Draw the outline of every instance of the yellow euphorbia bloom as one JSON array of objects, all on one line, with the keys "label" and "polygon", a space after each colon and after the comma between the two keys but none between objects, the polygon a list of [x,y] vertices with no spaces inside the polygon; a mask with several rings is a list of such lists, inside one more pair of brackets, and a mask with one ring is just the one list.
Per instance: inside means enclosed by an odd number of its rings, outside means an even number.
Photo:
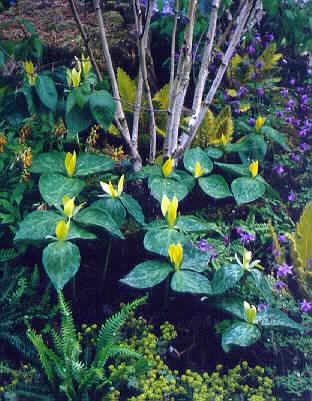
[{"label": "yellow euphorbia bloom", "polygon": [[256,177],[258,174],[259,164],[258,160],[251,162],[249,166],[249,170],[251,173],[252,177]]},{"label": "yellow euphorbia bloom", "polygon": [[262,127],[266,120],[266,118],[261,116],[258,116],[257,121],[256,119],[256,124],[255,124],[257,132],[259,129],[260,131],[261,126]]},{"label": "yellow euphorbia bloom", "polygon": [[257,313],[256,308],[254,305],[250,305],[247,301],[244,301],[244,310],[248,323],[249,323],[253,324],[256,319],[256,317]]},{"label": "yellow euphorbia bloom", "polygon": [[91,69],[92,65],[90,59],[90,57],[88,56],[86,57],[83,52],[81,56],[82,62],[82,69],[85,80],[86,79]]},{"label": "yellow euphorbia bloom", "polygon": [[198,161],[195,164],[194,173],[194,177],[197,178],[201,177],[204,173],[204,169],[203,169]]},{"label": "yellow euphorbia bloom", "polygon": [[180,242],[179,244],[171,244],[168,249],[168,253],[171,263],[174,265],[175,269],[175,270],[179,270],[183,260],[183,248]]},{"label": "yellow euphorbia bloom", "polygon": [[35,72],[35,68],[33,63],[31,63],[33,62],[28,60],[23,63],[25,72],[26,72],[27,77],[29,84],[33,86],[35,85],[38,74],[36,73]]},{"label": "yellow euphorbia bloom", "polygon": [[168,216],[167,217],[167,221],[169,226],[174,226],[175,222],[176,222],[178,205],[178,200],[176,196],[174,196],[170,202],[169,198],[166,196],[168,195],[163,195],[161,205],[161,210],[164,217]]},{"label": "yellow euphorbia bloom", "polygon": [[113,198],[118,197],[122,194],[124,186],[124,175],[122,175],[119,180],[118,182],[117,189],[115,189],[110,180],[109,183],[100,182],[101,188],[102,186],[103,191],[112,196]]},{"label": "yellow euphorbia bloom", "polygon": [[67,223],[63,220],[62,220],[57,223],[55,232],[56,234],[57,239],[60,241],[64,241],[66,238],[68,234],[70,225],[70,221],[67,222]]},{"label": "yellow euphorbia bloom", "polygon": [[164,164],[163,163],[162,169],[163,175],[166,177],[168,177],[171,173],[173,169],[174,163],[173,159],[169,158],[169,160],[168,158]]},{"label": "yellow euphorbia bloom", "polygon": [[63,203],[64,211],[65,217],[66,215],[69,219],[70,218],[73,216],[75,207],[75,203],[74,202],[75,198],[69,198],[69,197],[65,195],[63,198]]},{"label": "yellow euphorbia bloom", "polygon": [[75,171],[77,158],[76,152],[75,151],[72,153],[68,152],[66,153],[65,162],[65,168],[68,176],[71,177],[73,176]]}]

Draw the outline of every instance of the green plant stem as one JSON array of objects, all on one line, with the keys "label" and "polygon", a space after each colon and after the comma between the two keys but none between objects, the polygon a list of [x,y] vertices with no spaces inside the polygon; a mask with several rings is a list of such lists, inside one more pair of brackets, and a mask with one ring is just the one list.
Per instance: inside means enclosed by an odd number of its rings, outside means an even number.
[{"label": "green plant stem", "polygon": [[112,240],[113,239],[109,238],[107,250],[105,260],[103,273],[102,278],[102,283],[104,284],[106,280],[107,275],[109,268],[109,263],[112,247]]}]

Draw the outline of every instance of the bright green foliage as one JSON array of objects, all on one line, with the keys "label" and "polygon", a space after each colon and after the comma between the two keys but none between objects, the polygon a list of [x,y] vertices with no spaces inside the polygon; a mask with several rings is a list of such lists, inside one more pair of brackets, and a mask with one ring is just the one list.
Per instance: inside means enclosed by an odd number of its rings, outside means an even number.
[{"label": "bright green foliage", "polygon": [[81,339],[76,330],[73,318],[72,313],[61,292],[58,293],[61,323],[59,332],[52,330],[52,336],[54,349],[46,344],[41,334],[37,334],[33,329],[29,328],[27,334],[37,351],[41,362],[42,367],[53,389],[52,393],[58,401],[65,399],[68,401],[91,401],[107,393],[110,385],[110,378],[106,368],[107,361],[121,356],[132,359],[140,358],[140,354],[129,349],[119,344],[119,334],[130,313],[145,302],[147,298],[141,298],[133,302],[122,307],[121,311],[115,314],[103,324],[99,330],[96,341],[95,352],[91,361],[84,360]]}]

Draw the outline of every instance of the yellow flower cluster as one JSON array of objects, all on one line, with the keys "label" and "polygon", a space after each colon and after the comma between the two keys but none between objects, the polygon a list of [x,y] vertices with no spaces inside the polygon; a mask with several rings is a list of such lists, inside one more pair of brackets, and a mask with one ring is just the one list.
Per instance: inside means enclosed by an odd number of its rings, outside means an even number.
[{"label": "yellow flower cluster", "polygon": [[[5,384],[2,381],[0,388],[0,399],[2,399],[1,397],[1,393],[14,391],[19,384],[26,385],[28,385],[34,382],[35,382],[37,374],[38,374],[37,370],[30,365],[28,364],[24,364],[17,370],[11,370],[10,375]],[[1,376],[0,379],[1,381]]]}]

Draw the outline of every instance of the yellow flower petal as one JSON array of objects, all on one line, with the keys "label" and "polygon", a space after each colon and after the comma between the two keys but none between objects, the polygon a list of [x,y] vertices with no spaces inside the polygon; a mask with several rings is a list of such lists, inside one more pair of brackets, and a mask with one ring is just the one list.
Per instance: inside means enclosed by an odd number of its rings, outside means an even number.
[{"label": "yellow flower petal", "polygon": [[69,197],[65,195],[63,199],[64,214],[69,218],[71,218],[73,215],[75,207],[74,198],[69,198]]},{"label": "yellow flower petal", "polygon": [[109,189],[109,191],[112,197],[115,198],[117,196],[117,192],[113,186],[111,182],[111,180],[108,185]]},{"label": "yellow flower petal", "polygon": [[252,177],[256,177],[258,174],[259,167],[259,163],[257,159],[256,161],[253,161],[249,166],[249,170],[251,173]]},{"label": "yellow flower petal", "polygon": [[248,322],[252,324],[256,319],[257,311],[255,306],[254,305],[250,305],[247,301],[244,301],[244,311]]},{"label": "yellow flower petal", "polygon": [[82,61],[82,67],[84,78],[88,78],[87,77],[91,69],[92,65],[90,61],[90,59],[88,55],[87,57],[82,53],[81,57]]},{"label": "yellow flower petal", "polygon": [[57,223],[55,232],[56,234],[57,239],[60,241],[64,241],[68,235],[70,222],[67,223],[63,220],[62,220]]},{"label": "yellow flower petal", "polygon": [[204,174],[204,170],[203,169],[198,161],[196,161],[194,171],[194,177],[196,178],[200,177]]},{"label": "yellow flower petal", "polygon": [[168,211],[169,205],[170,205],[170,201],[168,197],[166,196],[168,195],[163,195],[161,205],[161,210],[164,217],[165,217]]},{"label": "yellow flower petal", "polygon": [[166,177],[168,177],[171,173],[173,169],[174,163],[173,159],[169,158],[163,165],[162,168],[163,175]]},{"label": "yellow flower petal", "polygon": [[256,121],[256,130],[259,131],[261,127],[262,127],[266,120],[266,118],[261,116],[258,116],[257,120]]},{"label": "yellow flower petal", "polygon": [[172,264],[173,264],[176,270],[178,270],[182,263],[183,259],[183,248],[180,242],[177,244],[171,244],[168,249],[168,255]]},{"label": "yellow flower petal", "polygon": [[71,177],[73,176],[75,171],[77,158],[75,150],[73,153],[68,152],[66,153],[65,162],[65,168],[68,176]]},{"label": "yellow flower petal", "polygon": [[176,221],[178,205],[178,199],[174,196],[168,207],[167,221],[169,226],[173,227]]},{"label": "yellow flower petal", "polygon": [[124,175],[122,175],[119,180],[118,182],[117,191],[117,196],[120,196],[123,191],[124,185],[124,177],[125,179]]}]

